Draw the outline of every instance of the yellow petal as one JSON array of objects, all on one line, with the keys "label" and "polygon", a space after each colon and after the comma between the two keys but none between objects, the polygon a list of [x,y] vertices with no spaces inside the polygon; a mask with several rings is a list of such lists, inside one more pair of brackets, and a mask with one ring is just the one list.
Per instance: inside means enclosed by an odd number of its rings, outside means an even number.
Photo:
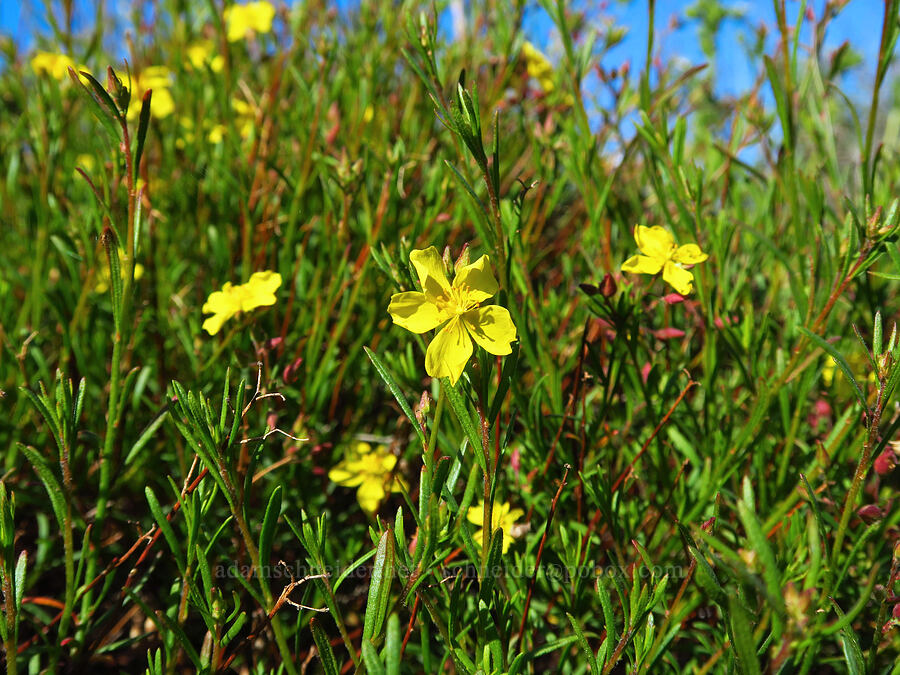
[{"label": "yellow petal", "polygon": [[436,248],[432,246],[424,250],[413,250],[410,254],[410,260],[416,271],[422,288],[426,295],[432,298],[439,296],[449,289],[450,285],[444,272],[442,260]]},{"label": "yellow petal", "polygon": [[280,274],[270,271],[252,273],[249,281],[243,285],[243,295],[241,305],[242,311],[249,311],[257,307],[274,305],[276,301],[275,292],[281,285],[282,279]]},{"label": "yellow petal", "polygon": [[270,32],[275,12],[274,6],[264,0],[243,5],[233,5],[227,8],[224,16],[227,28],[227,41],[234,42],[240,40],[251,30],[260,33]]},{"label": "yellow petal", "polygon": [[467,511],[467,520],[472,523],[480,526],[483,522],[484,513],[483,515],[483,501],[480,506],[476,507],[469,507]]},{"label": "yellow petal", "polygon": [[505,308],[495,305],[491,305],[471,310],[462,315],[465,326],[473,340],[490,353],[496,355],[505,355],[511,353],[511,344],[516,338],[516,328],[509,313]]},{"label": "yellow petal", "polygon": [[202,329],[207,331],[211,335],[217,334],[226,320],[232,316],[224,313],[216,314],[207,318],[202,325]]},{"label": "yellow petal", "polygon": [[345,462],[342,462],[330,470],[328,476],[331,481],[339,485],[350,487],[356,487],[363,483],[366,477],[365,475],[358,472],[349,470]]},{"label": "yellow petal", "polygon": [[437,335],[428,347],[425,360],[426,372],[432,377],[442,378],[449,377],[453,386],[462,374],[473,351],[472,342],[459,317],[453,317]]},{"label": "yellow petal", "polygon": [[687,264],[696,264],[704,262],[708,258],[707,254],[702,252],[700,248],[697,244],[687,244],[679,247],[673,255],[673,260],[678,263]]},{"label": "yellow petal", "polygon": [[668,283],[681,295],[686,295],[690,293],[692,289],[693,274],[670,261],[665,264],[663,271],[663,279]]},{"label": "yellow petal", "polygon": [[666,230],[660,226],[646,227],[641,225],[637,225],[634,232],[634,238],[639,249],[644,255],[655,258],[668,258],[671,250],[674,245],[674,240],[671,234]]},{"label": "yellow petal", "polygon": [[424,293],[413,291],[393,294],[388,309],[395,324],[415,333],[420,334],[436,328],[449,318],[448,314],[440,309],[434,304],[428,301]]},{"label": "yellow petal", "polygon": [[357,498],[363,510],[370,514],[376,511],[379,504],[384,498],[386,494],[384,488],[382,478],[370,477],[360,485],[357,494]]},{"label": "yellow petal", "polygon": [[477,261],[458,270],[453,282],[453,288],[461,288],[465,286],[469,288],[467,299],[472,302],[479,303],[491,297],[497,293],[499,288],[490,268],[490,261],[488,255],[482,255]]},{"label": "yellow petal", "polygon": [[663,262],[661,259],[653,258],[642,255],[634,255],[622,264],[621,270],[626,272],[650,274],[656,274],[661,270]]}]

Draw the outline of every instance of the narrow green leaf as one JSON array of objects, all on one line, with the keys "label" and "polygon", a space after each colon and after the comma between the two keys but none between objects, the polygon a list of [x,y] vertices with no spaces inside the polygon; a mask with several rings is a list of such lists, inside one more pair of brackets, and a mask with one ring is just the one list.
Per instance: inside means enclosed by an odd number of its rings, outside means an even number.
[{"label": "narrow green leaf", "polygon": [[580,625],[573,615],[567,612],[566,614],[575,632],[579,644],[584,654],[587,659],[592,673],[601,673],[596,657],[591,648],[586,638]]},{"label": "narrow green leaf", "polygon": [[760,669],[756,654],[756,646],[752,627],[749,616],[740,601],[734,594],[728,596],[729,615],[733,644],[739,669],[745,675],[760,675]]},{"label": "narrow green leaf", "polygon": [[375,367],[377,371],[397,401],[401,409],[409,420],[419,439],[423,446],[426,444],[425,438],[412,410],[403,393],[390,373],[379,357],[371,350],[367,347],[363,347],[365,352]]},{"label": "narrow green leaf", "polygon": [[314,617],[310,619],[310,627],[319,655],[325,675],[340,675],[340,670],[331,647],[328,636],[317,619]]},{"label": "narrow green leaf", "polygon": [[366,609],[362,641],[372,640],[380,635],[382,626],[387,614],[388,603],[390,598],[390,588],[393,575],[394,562],[393,533],[389,528],[382,534],[378,545],[371,578]]},{"label": "narrow green leaf", "polygon": [[396,613],[392,613],[388,619],[387,625],[385,649],[386,675],[400,675],[401,651],[402,642],[401,639],[400,620]]},{"label": "narrow green leaf", "polygon": [[136,145],[134,152],[133,166],[134,180],[136,183],[139,176],[141,160],[150,120],[150,107],[152,90],[147,90],[143,96],[141,107],[137,132]]},{"label": "narrow green leaf", "polygon": [[278,484],[273,491],[267,505],[259,538],[259,556],[261,572],[269,567],[270,557],[273,539],[279,516],[281,511],[282,499],[282,486]]},{"label": "narrow green leaf", "polygon": [[61,529],[71,527],[71,523],[66,522],[66,500],[65,495],[54,473],[41,456],[33,447],[19,443],[18,447],[23,451],[42,482],[49,496],[54,514]]}]

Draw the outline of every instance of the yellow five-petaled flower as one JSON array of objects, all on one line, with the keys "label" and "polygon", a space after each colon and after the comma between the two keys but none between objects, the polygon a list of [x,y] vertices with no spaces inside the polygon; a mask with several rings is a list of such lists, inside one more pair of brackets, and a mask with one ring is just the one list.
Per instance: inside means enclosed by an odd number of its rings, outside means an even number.
[{"label": "yellow five-petaled flower", "polygon": [[621,269],[626,272],[650,274],[656,274],[662,271],[663,279],[668,283],[681,295],[688,295],[692,289],[693,274],[683,267],[704,262],[709,257],[695,244],[677,245],[669,232],[660,226],[649,227],[637,225],[634,231],[635,242],[643,255],[634,255],[623,264]]},{"label": "yellow five-petaled flower", "polygon": [[401,490],[402,481],[393,471],[398,459],[386,446],[380,445],[375,448],[364,442],[358,442],[339,464],[328,473],[330,481],[346,487],[358,487],[357,498],[361,507],[366,513],[373,514],[388,492],[397,492]]},{"label": "yellow five-petaled flower", "polygon": [[202,327],[211,335],[218,333],[225,321],[242,312],[246,312],[261,306],[269,306],[275,304],[276,300],[274,293],[281,286],[282,278],[280,274],[270,271],[253,273],[247,283],[235,286],[229,282],[225,283],[221,291],[212,292],[201,309],[203,313],[213,314],[205,320]]},{"label": "yellow five-petaled flower", "polygon": [[449,377],[453,386],[462,374],[473,352],[472,339],[494,356],[511,354],[511,344],[516,338],[516,328],[507,309],[496,305],[480,306],[482,302],[496,294],[500,289],[491,271],[488,255],[483,255],[476,261],[457,270],[452,284],[447,280],[439,252],[433,246],[423,250],[412,250],[410,259],[416,271],[423,292],[410,291],[392,295],[388,310],[395,324],[418,334],[443,326],[427,348],[425,360],[426,372],[432,377]]},{"label": "yellow five-petaled flower", "polygon": [[[511,508],[509,503],[494,503],[492,510],[492,532],[501,529],[503,533],[502,553],[506,553],[512,541],[516,536],[514,529],[517,520],[524,515],[524,510]],[[484,503],[482,500],[478,507],[470,507],[467,512],[467,521],[477,525],[483,525],[484,517]],[[483,527],[475,533],[473,539],[480,546],[483,536]]]}]

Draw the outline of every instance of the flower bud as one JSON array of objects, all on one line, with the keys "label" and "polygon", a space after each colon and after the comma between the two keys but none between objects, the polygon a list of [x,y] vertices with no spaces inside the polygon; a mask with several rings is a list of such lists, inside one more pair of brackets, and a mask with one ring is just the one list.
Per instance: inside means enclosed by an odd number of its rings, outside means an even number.
[{"label": "flower bud", "polygon": [[862,507],[857,510],[857,514],[863,521],[865,523],[869,525],[879,520],[883,517],[883,511],[875,504],[870,504]]},{"label": "flower bud", "polygon": [[601,282],[599,288],[600,293],[606,298],[610,298],[616,294],[617,290],[617,285],[613,277],[608,273],[606,273]]}]

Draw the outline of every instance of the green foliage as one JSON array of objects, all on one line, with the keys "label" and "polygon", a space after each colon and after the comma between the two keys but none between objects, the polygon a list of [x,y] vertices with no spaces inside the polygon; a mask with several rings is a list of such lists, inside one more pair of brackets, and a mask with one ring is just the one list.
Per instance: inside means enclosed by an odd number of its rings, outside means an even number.
[{"label": "green foliage", "polygon": [[[229,40],[232,7],[164,0],[154,10],[152,30],[110,36],[102,19],[80,35],[51,11],[41,49],[70,55],[58,77],[9,43],[0,59],[0,209],[0,398],[5,406],[0,494],[0,629],[7,672],[273,672],[468,673],[897,672],[900,510],[895,509],[900,345],[896,332],[900,218],[900,88],[889,77],[899,33],[897,0],[886,1],[874,78],[861,74],[855,44],[829,51],[828,29],[843,2],[817,17],[775,1],[776,22],[743,45],[757,73],[750,91],[725,97],[717,92],[721,25],[748,19],[723,3],[700,0],[687,12],[710,62],[688,66],[659,59],[658,4],[649,2],[646,62],[612,72],[604,65],[627,31],[599,10],[579,11],[562,2],[471,3],[454,39],[442,27],[443,4],[372,2],[335,12],[306,1],[278,7],[273,27]],[[395,325],[387,311],[392,293],[422,290],[409,253],[435,245],[448,272],[486,253],[501,290],[490,301],[508,310],[518,332],[510,354],[497,356],[478,346],[457,383],[426,376],[424,355],[437,332],[416,335]],[[710,258],[693,267],[693,293],[677,297],[659,276],[622,273],[638,225],[663,227],[680,245],[696,243]],[[216,297],[268,269],[282,277],[275,303],[237,311],[214,336],[201,327]],[[552,47],[541,57],[522,30],[531,11],[554,24]],[[339,473],[337,464],[370,470],[365,449],[378,446],[385,482]]]}]

